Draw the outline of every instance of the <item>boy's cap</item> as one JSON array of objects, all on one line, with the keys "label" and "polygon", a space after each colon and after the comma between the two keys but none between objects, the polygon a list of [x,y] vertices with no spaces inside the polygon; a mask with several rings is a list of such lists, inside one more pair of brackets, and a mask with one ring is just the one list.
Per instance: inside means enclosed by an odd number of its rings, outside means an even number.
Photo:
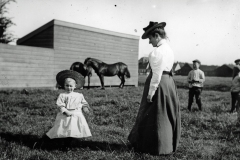
[{"label": "boy's cap", "polygon": [[79,73],[75,71],[71,70],[62,70],[64,71],[60,71],[56,76],[56,80],[59,85],[64,88],[64,83],[66,78],[71,78],[75,80],[76,82],[76,88],[82,88],[84,86],[85,82],[85,78]]},{"label": "boy's cap", "polygon": [[238,59],[234,61],[236,63],[240,62],[240,59]]},{"label": "boy's cap", "polygon": [[194,62],[196,62],[200,64],[202,63],[197,59],[195,60],[192,61]]}]

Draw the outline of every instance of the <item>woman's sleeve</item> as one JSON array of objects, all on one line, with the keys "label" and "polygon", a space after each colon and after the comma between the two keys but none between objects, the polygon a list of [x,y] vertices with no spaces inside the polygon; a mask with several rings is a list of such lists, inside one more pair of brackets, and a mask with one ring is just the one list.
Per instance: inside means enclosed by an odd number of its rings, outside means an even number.
[{"label": "woman's sleeve", "polygon": [[67,106],[66,105],[64,102],[64,98],[62,94],[60,94],[57,99],[56,104],[58,108],[59,108],[62,113],[66,111],[68,109],[64,108]]},{"label": "woman's sleeve", "polygon": [[[164,58],[161,53],[156,53],[155,55],[154,53],[154,57],[153,55],[149,60],[151,66],[152,72],[152,76],[149,89],[148,96],[149,94],[152,98],[155,93],[157,89],[161,79],[162,74],[166,65],[166,61],[165,63]],[[160,52],[156,50],[155,50],[154,52]]]}]

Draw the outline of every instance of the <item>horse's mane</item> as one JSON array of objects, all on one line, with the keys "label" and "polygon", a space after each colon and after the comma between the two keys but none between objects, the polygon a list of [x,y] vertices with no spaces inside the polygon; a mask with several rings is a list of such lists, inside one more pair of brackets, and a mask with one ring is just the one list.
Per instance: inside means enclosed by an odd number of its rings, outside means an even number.
[{"label": "horse's mane", "polygon": [[92,58],[90,58],[89,57],[85,59],[84,64]]},{"label": "horse's mane", "polygon": [[90,60],[91,60],[95,61],[99,63],[104,63],[102,61],[94,58],[86,58],[85,62],[84,63]]}]

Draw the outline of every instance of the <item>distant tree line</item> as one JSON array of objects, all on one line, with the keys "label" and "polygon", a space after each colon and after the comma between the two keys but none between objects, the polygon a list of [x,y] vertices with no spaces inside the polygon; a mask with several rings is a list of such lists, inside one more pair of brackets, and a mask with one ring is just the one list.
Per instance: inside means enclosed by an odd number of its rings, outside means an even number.
[{"label": "distant tree line", "polygon": [[14,41],[15,39],[13,35],[14,34],[12,34],[7,30],[10,26],[15,25],[12,21],[11,18],[5,16],[6,13],[8,13],[7,4],[9,4],[11,2],[17,2],[14,0],[0,0],[0,43],[3,43],[8,44],[10,42]]}]

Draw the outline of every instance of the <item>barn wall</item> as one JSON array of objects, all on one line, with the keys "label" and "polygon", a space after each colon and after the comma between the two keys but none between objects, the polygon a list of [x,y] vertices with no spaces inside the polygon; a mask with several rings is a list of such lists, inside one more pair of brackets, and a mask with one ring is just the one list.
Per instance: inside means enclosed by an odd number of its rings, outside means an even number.
[{"label": "barn wall", "polygon": [[[76,28],[69,27],[56,25],[54,27],[54,37],[55,61],[54,72],[55,74],[61,70],[65,69],[69,69],[72,63],[76,62],[80,62],[84,63],[84,60],[89,57],[95,58],[110,64],[118,62],[122,62],[128,65],[129,70],[131,75],[131,79],[126,79],[126,85],[138,85],[138,50],[139,40],[109,34]],[[113,77],[105,77],[105,85],[120,85],[120,79],[116,76]],[[91,79],[91,86],[100,86],[100,80],[93,70],[93,75]]]},{"label": "barn wall", "polygon": [[49,27],[35,35],[32,35],[35,33],[33,32],[27,36],[25,37],[27,38],[29,39],[27,39],[20,40],[16,43],[19,45],[31,46],[40,47],[49,48],[53,48],[53,34],[54,36],[53,26],[51,26]]},{"label": "barn wall", "polygon": [[54,70],[54,49],[48,49],[36,47],[17,46],[2,44],[0,44],[0,88],[18,88],[37,87],[52,88],[56,85],[55,76],[53,76]]},{"label": "barn wall", "polygon": [[215,68],[215,73],[217,77],[232,77],[233,71],[234,70],[225,65],[224,65],[220,67],[219,66],[216,70]]},{"label": "barn wall", "polygon": [[176,71],[176,75],[178,75],[187,76],[192,69],[188,64],[185,64],[180,70]]}]

